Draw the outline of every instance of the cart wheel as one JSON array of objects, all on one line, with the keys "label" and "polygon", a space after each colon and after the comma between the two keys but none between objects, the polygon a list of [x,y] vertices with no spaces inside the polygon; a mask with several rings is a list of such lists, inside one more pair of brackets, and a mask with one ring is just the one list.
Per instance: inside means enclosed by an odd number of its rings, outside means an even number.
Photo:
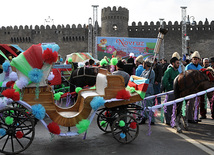
[{"label": "cart wheel", "polygon": [[100,113],[98,115],[97,120],[97,124],[100,129],[104,132],[107,133],[111,133],[111,127],[114,121],[118,116],[118,114],[113,111],[109,109],[103,108],[105,109],[102,109]]},{"label": "cart wheel", "polygon": [[131,142],[138,136],[139,130],[139,126],[135,118],[131,116],[127,115],[122,115],[116,119],[113,123],[111,129],[112,127],[112,132],[113,136],[118,142],[126,144]]},{"label": "cart wheel", "polygon": [[34,119],[32,116],[28,115],[28,113],[18,108],[7,108],[0,110],[0,129],[6,131],[4,134],[0,133],[0,151],[1,153],[10,154],[16,154],[21,152],[28,148],[32,142],[35,134],[35,130]]}]

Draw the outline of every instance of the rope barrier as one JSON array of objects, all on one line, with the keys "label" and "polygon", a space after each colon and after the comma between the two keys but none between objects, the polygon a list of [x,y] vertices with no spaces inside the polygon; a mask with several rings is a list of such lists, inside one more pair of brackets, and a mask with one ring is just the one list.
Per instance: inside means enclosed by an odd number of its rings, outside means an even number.
[{"label": "rope barrier", "polygon": [[[173,105],[171,104],[182,102],[185,100],[188,100],[196,97],[199,96],[203,95],[207,93],[212,92],[214,91],[214,87],[210,88],[206,90],[199,92],[198,93],[189,95],[181,98],[179,98],[175,100],[171,101],[158,105],[150,107],[148,107],[149,111],[151,109],[153,111],[157,109],[162,107],[163,105],[166,106]],[[144,99],[150,99],[155,98],[155,95],[147,97]],[[170,93],[174,93],[174,91],[169,91],[171,92],[161,93],[161,94],[165,95]]]}]

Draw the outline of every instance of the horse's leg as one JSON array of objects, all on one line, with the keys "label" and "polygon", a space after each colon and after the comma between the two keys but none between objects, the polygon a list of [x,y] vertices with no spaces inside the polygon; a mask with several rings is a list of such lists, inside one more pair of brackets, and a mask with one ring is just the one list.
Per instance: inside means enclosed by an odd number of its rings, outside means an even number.
[{"label": "horse's leg", "polygon": [[178,133],[182,133],[182,130],[180,126],[180,125],[181,111],[182,105],[184,103],[180,102],[178,104],[177,102],[176,115],[176,125],[177,131]]},{"label": "horse's leg", "polygon": [[186,116],[182,116],[183,122],[184,127],[187,132],[188,130],[188,126],[189,128],[188,121],[188,120]]}]

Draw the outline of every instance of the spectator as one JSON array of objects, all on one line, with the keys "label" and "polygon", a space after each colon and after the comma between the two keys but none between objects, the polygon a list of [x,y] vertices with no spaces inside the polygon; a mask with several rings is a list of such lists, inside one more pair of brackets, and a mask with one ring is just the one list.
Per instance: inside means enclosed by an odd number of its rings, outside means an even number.
[{"label": "spectator", "polygon": [[[179,61],[176,57],[172,57],[170,61],[171,65],[165,72],[162,80],[162,84],[165,89],[163,90],[166,92],[173,90],[173,82],[176,77],[179,73],[178,69],[179,65]],[[169,105],[171,106],[167,106],[167,113],[166,111],[165,116],[166,124],[169,125],[170,125],[172,112],[172,106],[174,105]],[[168,101],[171,101],[175,99],[174,94],[170,94],[168,97]]]},{"label": "spectator", "polygon": [[89,59],[89,66],[92,67],[94,66],[95,61],[93,59]]},{"label": "spectator", "polygon": [[[154,62],[154,64],[153,69],[155,73],[155,79],[153,87],[154,91],[154,95],[159,94],[161,91],[161,85],[162,73],[162,69],[161,65],[157,63],[157,59],[155,57]],[[158,97],[158,104],[161,104],[161,97]]]},{"label": "spectator", "polygon": [[162,59],[162,74],[163,76],[165,71],[166,71],[169,64],[168,64],[166,59]]},{"label": "spectator", "polygon": [[125,86],[125,88],[128,84],[129,80],[130,77],[128,73],[127,73],[123,70],[124,64],[121,60],[119,60],[116,66],[116,71],[112,72],[113,75],[120,75],[124,78]]},{"label": "spectator", "polygon": [[[145,97],[149,96],[154,95],[154,91],[153,86],[155,78],[155,73],[151,67],[152,67],[152,60],[148,58],[143,62],[143,66],[145,70],[142,72],[141,77],[143,77],[149,79],[149,85],[147,89]],[[145,122],[149,117],[149,115],[147,111],[145,111],[143,115],[144,115],[144,116],[141,122],[139,123],[141,124],[145,124]],[[154,105],[154,104],[153,100],[147,100],[146,103],[146,107],[150,107]],[[153,113],[151,121],[151,125],[154,125],[155,122],[154,115]]]},{"label": "spectator", "polygon": [[85,65],[87,68],[89,64],[88,60],[86,63],[85,61]]},{"label": "spectator", "polygon": [[209,59],[208,58],[204,58],[203,61],[203,67],[205,68],[209,67]]},{"label": "spectator", "polygon": [[136,61],[136,66],[137,66],[135,74],[136,76],[140,76],[145,69],[144,68],[142,64],[143,64],[143,56],[141,55],[137,57],[135,61]]},{"label": "spectator", "polygon": [[[205,99],[203,94],[200,98],[200,115],[201,115],[200,119],[206,119],[207,117],[206,116],[207,112],[205,108]],[[209,62],[211,63],[211,67],[206,68],[209,69],[214,69],[214,57],[213,57],[211,58],[210,58]],[[211,103],[210,105],[211,112],[211,116],[214,120],[214,107]],[[206,58],[202,60],[204,61],[202,62],[204,62],[205,59],[208,59]]]},{"label": "spectator", "polygon": [[[186,70],[191,70],[191,69],[195,70],[199,70],[203,67],[199,64],[200,60],[200,55],[198,51],[196,51],[191,55],[192,59],[192,62],[187,65],[185,69]],[[196,123],[200,120],[196,120],[195,122],[194,117],[194,104],[195,100],[194,98],[189,100],[189,105],[187,114],[188,122],[191,123]]]},{"label": "spectator", "polygon": [[178,52],[174,52],[172,56],[172,58],[175,57],[180,61],[179,65],[180,64],[178,69],[179,73],[185,72],[185,67],[181,61],[181,60],[180,56]]},{"label": "spectator", "polygon": [[210,65],[213,69],[214,67],[214,57],[210,58]]},{"label": "spectator", "polygon": [[127,60],[127,64],[130,64],[131,68],[130,66],[130,69],[129,75],[134,75],[135,73],[135,66],[134,57],[134,53],[130,53],[130,55],[128,56],[130,56]]}]

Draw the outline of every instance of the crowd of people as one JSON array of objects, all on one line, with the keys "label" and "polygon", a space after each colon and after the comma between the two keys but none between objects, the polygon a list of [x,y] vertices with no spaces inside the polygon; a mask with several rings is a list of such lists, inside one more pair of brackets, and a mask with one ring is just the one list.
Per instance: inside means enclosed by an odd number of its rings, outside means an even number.
[{"label": "crowd of people", "polygon": [[[166,59],[162,59],[158,62],[156,58],[148,58],[144,60],[144,57],[141,55],[136,58],[131,56],[128,60],[123,59],[119,60],[116,66],[113,70],[109,69],[113,74],[124,76],[125,86],[129,85],[127,84],[131,75],[135,75],[149,79],[149,85],[146,93],[146,97],[149,96],[161,93],[162,92],[167,92],[173,90],[173,82],[176,77],[181,73],[191,69],[195,70],[199,70],[203,68],[207,68],[214,69],[214,57],[210,58],[201,58],[199,53],[200,52],[196,51],[191,53],[191,55],[186,55],[185,59],[181,59],[181,58],[178,52],[173,53],[169,64]],[[194,105],[195,99],[190,99],[189,103],[187,115],[188,121],[190,123],[196,123],[202,119],[207,119],[206,113],[208,113],[204,107],[204,102],[205,102],[203,97],[201,97],[200,106],[200,113],[201,117],[197,120],[194,120]],[[165,123],[170,126],[172,111],[172,106],[168,106],[165,115]],[[156,102],[153,100],[148,100],[146,106],[153,106]],[[148,118],[148,114],[144,114],[144,117],[140,123],[144,124]],[[168,101],[175,100],[174,94],[168,95]],[[96,63],[90,59],[86,66],[92,66]],[[106,67],[108,68],[106,64],[96,64],[96,66]],[[155,124],[155,120],[153,116],[150,124]],[[212,109],[211,114],[212,112],[211,116],[214,120],[214,113]],[[159,96],[158,100],[158,104],[161,104],[161,99]],[[109,60],[106,56],[104,59]]]}]

